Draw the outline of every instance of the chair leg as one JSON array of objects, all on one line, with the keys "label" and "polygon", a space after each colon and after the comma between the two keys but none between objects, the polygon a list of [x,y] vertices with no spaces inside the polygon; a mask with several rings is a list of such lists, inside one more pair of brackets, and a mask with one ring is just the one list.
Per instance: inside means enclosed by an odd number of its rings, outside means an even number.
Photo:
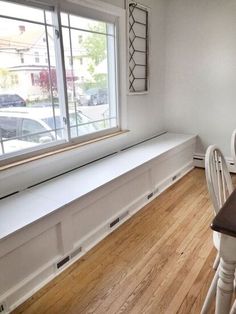
[{"label": "chair leg", "polygon": [[201,314],[205,314],[209,313],[209,308],[213,299],[216,294],[217,282],[218,282],[219,274],[219,268],[217,268],[217,270],[214,276],[208,291],[202,308],[201,310]]},{"label": "chair leg", "polygon": [[236,271],[235,269],[234,278],[234,293],[236,293]]},{"label": "chair leg", "polygon": [[213,269],[216,270],[217,270],[220,260],[220,257],[218,252],[217,255],[213,264]]},{"label": "chair leg", "polygon": [[226,314],[230,313],[232,299],[233,295],[234,285],[234,274],[236,266],[236,262],[230,262],[226,261],[221,258],[219,267],[219,279],[217,282],[216,303],[215,313],[218,314]]},{"label": "chair leg", "polygon": [[235,314],[236,312],[236,302],[235,300],[230,311],[230,314]]}]

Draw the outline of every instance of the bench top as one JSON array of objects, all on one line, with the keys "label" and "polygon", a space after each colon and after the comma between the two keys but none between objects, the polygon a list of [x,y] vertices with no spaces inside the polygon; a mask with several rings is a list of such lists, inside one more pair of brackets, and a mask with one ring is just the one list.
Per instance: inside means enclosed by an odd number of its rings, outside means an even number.
[{"label": "bench top", "polygon": [[172,149],[190,141],[195,141],[196,136],[170,133],[164,134],[128,149],[117,153],[113,155],[92,163],[31,188],[25,190],[1,200],[0,203],[0,240],[55,211],[74,201],[121,176],[146,163],[156,158],[161,156]]}]

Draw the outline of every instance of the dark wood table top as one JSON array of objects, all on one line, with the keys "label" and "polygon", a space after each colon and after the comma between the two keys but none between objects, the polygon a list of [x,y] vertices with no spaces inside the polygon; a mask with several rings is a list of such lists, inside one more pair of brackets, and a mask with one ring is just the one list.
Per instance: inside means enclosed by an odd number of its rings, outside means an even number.
[{"label": "dark wood table top", "polygon": [[217,231],[231,236],[236,237],[236,188],[229,197],[219,212],[215,217],[211,225],[211,228],[215,231]]}]

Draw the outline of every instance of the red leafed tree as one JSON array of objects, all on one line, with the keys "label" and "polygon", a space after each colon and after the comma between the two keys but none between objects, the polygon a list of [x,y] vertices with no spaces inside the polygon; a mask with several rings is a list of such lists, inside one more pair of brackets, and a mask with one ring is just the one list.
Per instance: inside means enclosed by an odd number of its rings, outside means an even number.
[{"label": "red leafed tree", "polygon": [[56,71],[55,69],[47,69],[40,71],[39,76],[39,84],[43,91],[49,93],[51,89],[51,87],[54,92],[57,88],[57,84]]}]

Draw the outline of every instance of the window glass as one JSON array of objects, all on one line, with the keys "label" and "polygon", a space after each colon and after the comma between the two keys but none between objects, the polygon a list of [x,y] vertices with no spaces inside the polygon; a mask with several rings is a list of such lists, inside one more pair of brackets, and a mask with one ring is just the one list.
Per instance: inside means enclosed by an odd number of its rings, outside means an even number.
[{"label": "window glass", "polygon": [[[44,23],[44,14],[43,10],[22,5],[21,5],[14,3],[2,1],[0,1],[0,11],[2,16],[6,16],[14,18],[29,20],[33,18],[34,22],[39,22]],[[7,25],[3,26],[2,24],[1,26],[2,30],[5,29],[7,30]]]},{"label": "window glass", "polygon": [[[9,130],[4,126],[4,134],[1,135],[0,140],[2,149],[1,153],[8,151],[9,144],[4,136],[6,133],[13,134],[12,126],[9,124],[12,118],[23,119],[24,123],[31,123],[31,127],[28,128],[27,135],[30,132],[35,133],[33,126],[38,124],[33,120],[39,120],[43,117],[50,118],[55,122],[55,106],[57,109],[57,115],[62,116],[58,100],[56,59],[55,42],[53,31],[53,27],[46,25],[46,15],[48,20],[52,12],[44,12],[44,10],[31,8],[26,6],[0,1],[1,15],[7,15],[0,18],[0,118],[6,115],[8,116]],[[55,133],[55,138],[51,138],[50,132],[41,136],[25,136],[26,128],[23,133],[14,132],[17,136],[15,150],[24,149],[29,147],[28,142],[33,142],[43,146],[47,141],[58,140],[62,140],[64,132],[60,131],[60,139]],[[30,115],[32,120],[24,119]],[[2,123],[0,119],[0,128],[2,128]],[[52,110],[47,110],[49,106]],[[55,129],[55,124],[52,129]]]},{"label": "window glass", "polygon": [[[71,143],[83,141],[116,131],[118,127],[116,55],[116,46],[115,25],[101,21],[68,14],[63,12],[51,12],[49,6],[42,9],[0,0],[0,140],[0,159],[8,158],[8,153],[20,155],[19,151],[22,151],[22,155],[33,150],[49,148],[53,150],[54,145],[70,145]],[[57,14],[60,14],[62,28],[58,29],[53,23],[58,20]],[[40,8],[44,5],[40,1]]]},{"label": "window glass", "polygon": [[84,30],[91,31],[91,30],[103,33],[106,33],[107,31],[106,23],[98,21],[73,15],[69,15],[70,25],[70,26],[75,28]]},{"label": "window glass", "polygon": [[41,124],[36,121],[29,119],[23,119],[22,127],[22,131],[23,135],[27,135],[32,133],[43,132],[45,131],[45,129]]},{"label": "window glass", "polygon": [[[72,15],[67,15],[64,13],[61,17],[67,26],[63,27],[63,34],[67,89],[68,101],[70,112],[74,113],[73,120],[70,115],[70,131],[73,138],[82,135],[78,132],[81,131],[84,136],[86,128],[90,134],[94,128],[98,131],[105,130],[117,126],[116,93],[115,53],[115,40],[114,36],[106,34],[109,29],[110,33],[114,33],[114,26],[106,23],[92,20]],[[85,123],[78,117],[77,112],[80,112],[90,119]]]},{"label": "window glass", "polygon": [[93,121],[86,116],[79,112],[78,111],[76,115],[74,112],[72,112],[71,111],[70,116],[71,136],[74,137],[78,135],[79,136],[80,136],[88,134],[93,133],[99,130],[99,129]]},{"label": "window glass", "polygon": [[4,116],[0,116],[0,131],[1,137],[5,138],[6,139],[12,138],[17,136],[17,118]]},{"label": "window glass", "polygon": [[26,140],[32,142],[39,143],[43,143],[50,142],[54,140],[53,132],[48,132],[48,129],[40,123],[37,121],[30,119],[23,119],[22,128],[22,136],[23,140]]}]

